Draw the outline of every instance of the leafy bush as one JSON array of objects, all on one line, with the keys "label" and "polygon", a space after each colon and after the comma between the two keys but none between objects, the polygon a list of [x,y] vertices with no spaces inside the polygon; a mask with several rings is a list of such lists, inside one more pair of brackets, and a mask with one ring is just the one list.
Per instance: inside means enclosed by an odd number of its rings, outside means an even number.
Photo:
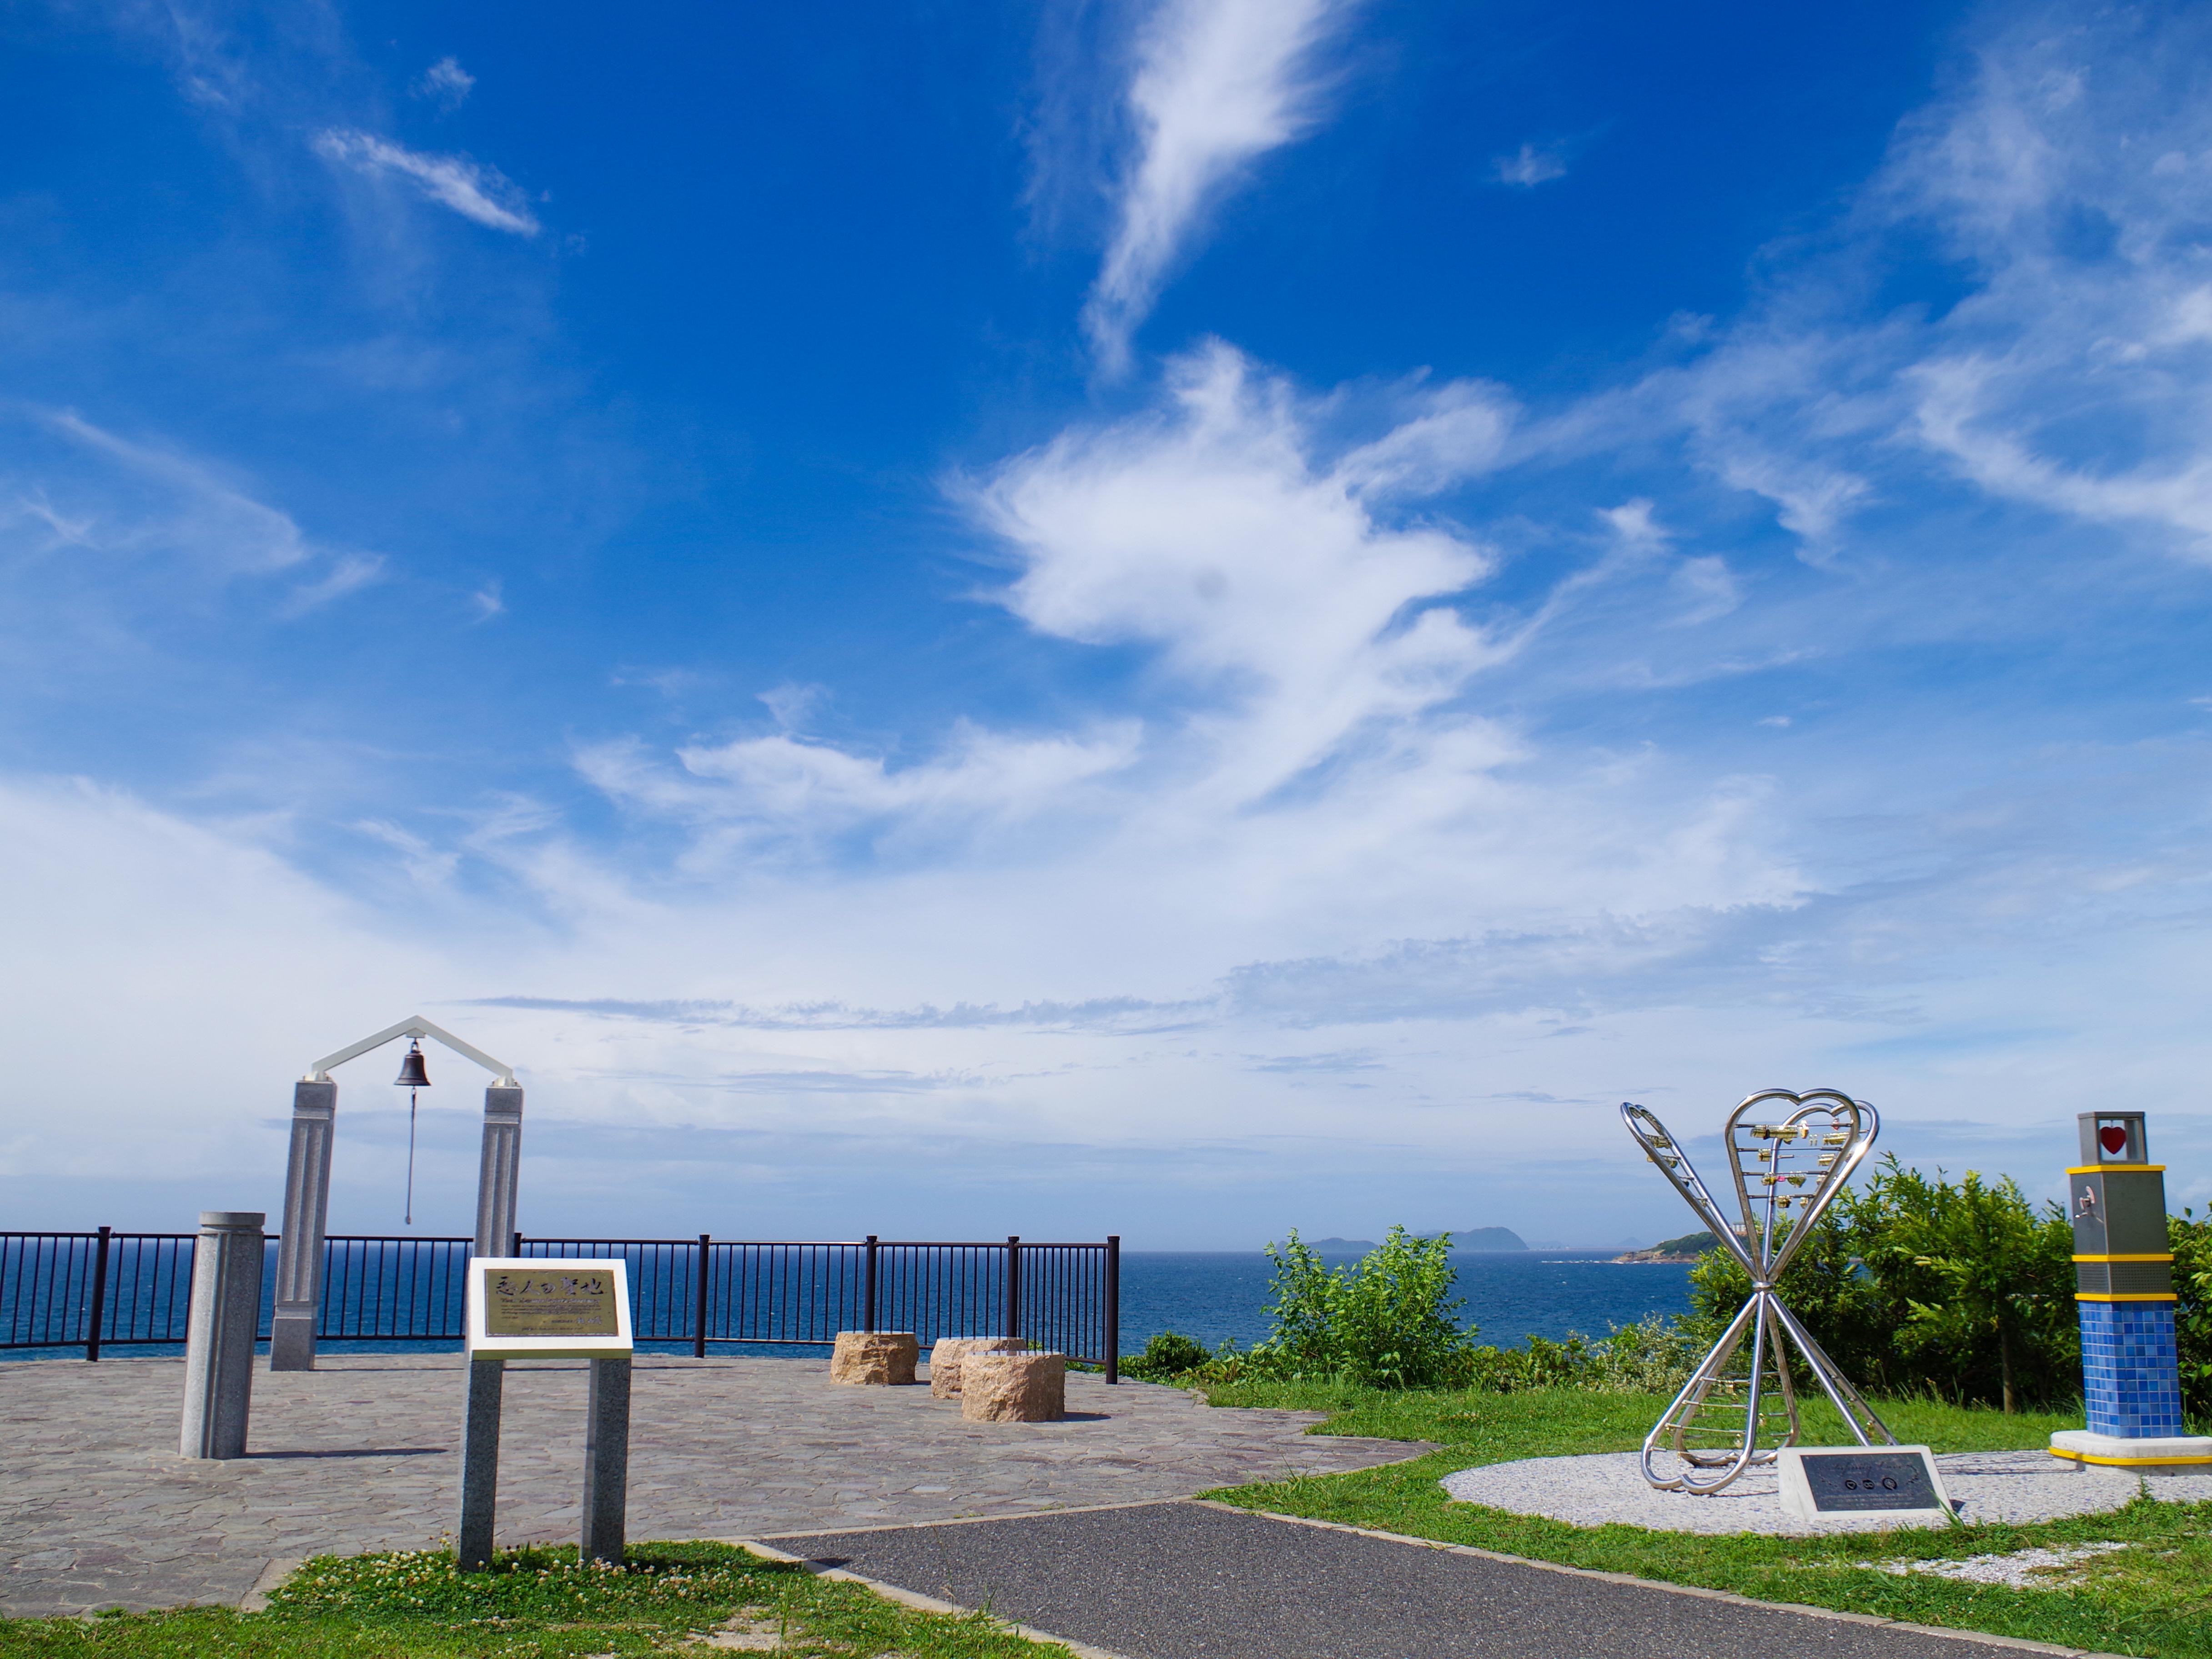
[{"label": "leafy bush", "polygon": [[2168,1216],[2169,1248],[2174,1256],[2173,1276],[2177,1295],[2176,1320],[2181,1385],[2185,1413],[2193,1423],[2201,1425],[2212,1418],[2212,1216],[2199,1220],[2189,1208],[2179,1216]]},{"label": "leafy bush", "polygon": [[1152,1336],[1141,1354],[1123,1359],[1120,1368],[1123,1373],[1144,1381],[1167,1381],[1194,1371],[1206,1364],[1211,1356],[1203,1343],[1169,1330]]},{"label": "leafy bush", "polygon": [[[1869,1392],[1889,1395],[1928,1393],[1963,1404],[2053,1407],[2079,1396],[2080,1357],[2069,1225],[2056,1203],[2035,1208],[2008,1176],[1992,1182],[1971,1170],[1958,1182],[1902,1167],[1893,1155],[1884,1160],[1863,1188],[1842,1192],[1792,1261],[1781,1284],[1784,1298],[1849,1377]],[[1715,1249],[1691,1272],[1695,1323],[1716,1332],[1749,1294],[1748,1281],[1731,1257]]]},{"label": "leafy bush", "polygon": [[1456,1277],[1449,1236],[1419,1238],[1398,1224],[1380,1245],[1354,1263],[1329,1265],[1292,1231],[1285,1243],[1267,1247],[1275,1266],[1271,1334],[1247,1355],[1237,1356],[1243,1372],[1292,1378],[1335,1376],[1364,1386],[1400,1388],[1449,1386],[1467,1375],[1474,1351],[1474,1328],[1462,1328],[1457,1316],[1464,1302],[1449,1295]]}]

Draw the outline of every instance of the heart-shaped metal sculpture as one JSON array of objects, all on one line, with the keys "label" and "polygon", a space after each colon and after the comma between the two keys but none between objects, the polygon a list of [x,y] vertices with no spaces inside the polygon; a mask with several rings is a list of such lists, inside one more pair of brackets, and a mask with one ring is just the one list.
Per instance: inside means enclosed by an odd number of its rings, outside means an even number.
[{"label": "heart-shaped metal sculpture", "polygon": [[2100,1127],[2098,1135],[2100,1143],[2108,1154],[2118,1155],[2124,1150],[2128,1140],[2128,1131],[2124,1126],[2112,1125]]},{"label": "heart-shaped metal sculpture", "polygon": [[[1897,1443],[1892,1434],[1776,1294],[1774,1286],[1818,1219],[1870,1151],[1880,1121],[1872,1106],[1831,1089],[1795,1092],[1771,1088],[1747,1097],[1731,1114],[1723,1132],[1741,1223],[1731,1222],[1658,1117],[1642,1106],[1624,1102],[1620,1110],[1627,1129],[1751,1279],[1752,1294],[1644,1441],[1642,1469],[1652,1486],[1702,1495],[1720,1491],[1754,1464],[1771,1462],[1782,1446],[1796,1443],[1799,1433],[1796,1386],[1787,1348],[1792,1346],[1860,1444]],[[1653,1462],[1670,1449],[1680,1462],[1666,1474]]]}]

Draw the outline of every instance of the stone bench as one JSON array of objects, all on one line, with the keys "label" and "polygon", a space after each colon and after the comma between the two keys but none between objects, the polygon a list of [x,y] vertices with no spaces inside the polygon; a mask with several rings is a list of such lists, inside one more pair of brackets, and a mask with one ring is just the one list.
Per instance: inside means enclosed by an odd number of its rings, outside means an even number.
[{"label": "stone bench", "polygon": [[860,1385],[909,1385],[915,1383],[919,1352],[918,1339],[915,1334],[846,1331],[836,1334],[829,1379],[834,1383]]},{"label": "stone bench", "polygon": [[961,1394],[963,1358],[969,1355],[985,1352],[1016,1353],[1027,1352],[1028,1345],[1023,1339],[1006,1337],[941,1338],[933,1347],[930,1358],[930,1383],[933,1397],[941,1399],[957,1397]]},{"label": "stone bench", "polygon": [[1002,1422],[1048,1422],[1060,1420],[1065,1413],[1066,1356],[1056,1352],[969,1352],[961,1358],[962,1416],[968,1420]]}]

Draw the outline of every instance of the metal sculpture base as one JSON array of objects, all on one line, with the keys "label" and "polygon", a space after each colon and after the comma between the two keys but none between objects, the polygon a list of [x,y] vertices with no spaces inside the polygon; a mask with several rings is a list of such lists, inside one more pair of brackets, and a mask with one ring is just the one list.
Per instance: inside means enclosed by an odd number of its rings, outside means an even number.
[{"label": "metal sculpture base", "polygon": [[[1798,1443],[1802,1431],[1798,1389],[1799,1366],[1833,1405],[1858,1445],[1898,1444],[1892,1433],[1775,1292],[1775,1284],[1815,1222],[1869,1150],[1879,1127],[1874,1109],[1833,1091],[1766,1091],[1748,1097],[1730,1115],[1725,1133],[1743,1222],[1732,1225],[1663,1125],[1645,1108],[1624,1103],[1621,1114],[1632,1134],[1752,1279],[1752,1294],[1647,1437],[1642,1450],[1641,1471],[1652,1487],[1702,1496],[1719,1492],[1752,1467],[1773,1463],[1782,1447]],[[1783,1102],[1793,1109],[1778,1122],[1747,1121],[1755,1107]],[[1664,1470],[1655,1462],[1672,1454],[1677,1463]]]}]

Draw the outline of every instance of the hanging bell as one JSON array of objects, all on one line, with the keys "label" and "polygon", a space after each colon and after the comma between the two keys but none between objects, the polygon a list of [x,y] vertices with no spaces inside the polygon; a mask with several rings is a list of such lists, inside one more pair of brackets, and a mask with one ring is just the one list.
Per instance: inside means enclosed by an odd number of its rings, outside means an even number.
[{"label": "hanging bell", "polygon": [[421,1052],[419,1039],[411,1042],[410,1049],[404,1058],[399,1075],[395,1080],[395,1085],[413,1088],[431,1086],[431,1081],[427,1074],[425,1057]]}]

